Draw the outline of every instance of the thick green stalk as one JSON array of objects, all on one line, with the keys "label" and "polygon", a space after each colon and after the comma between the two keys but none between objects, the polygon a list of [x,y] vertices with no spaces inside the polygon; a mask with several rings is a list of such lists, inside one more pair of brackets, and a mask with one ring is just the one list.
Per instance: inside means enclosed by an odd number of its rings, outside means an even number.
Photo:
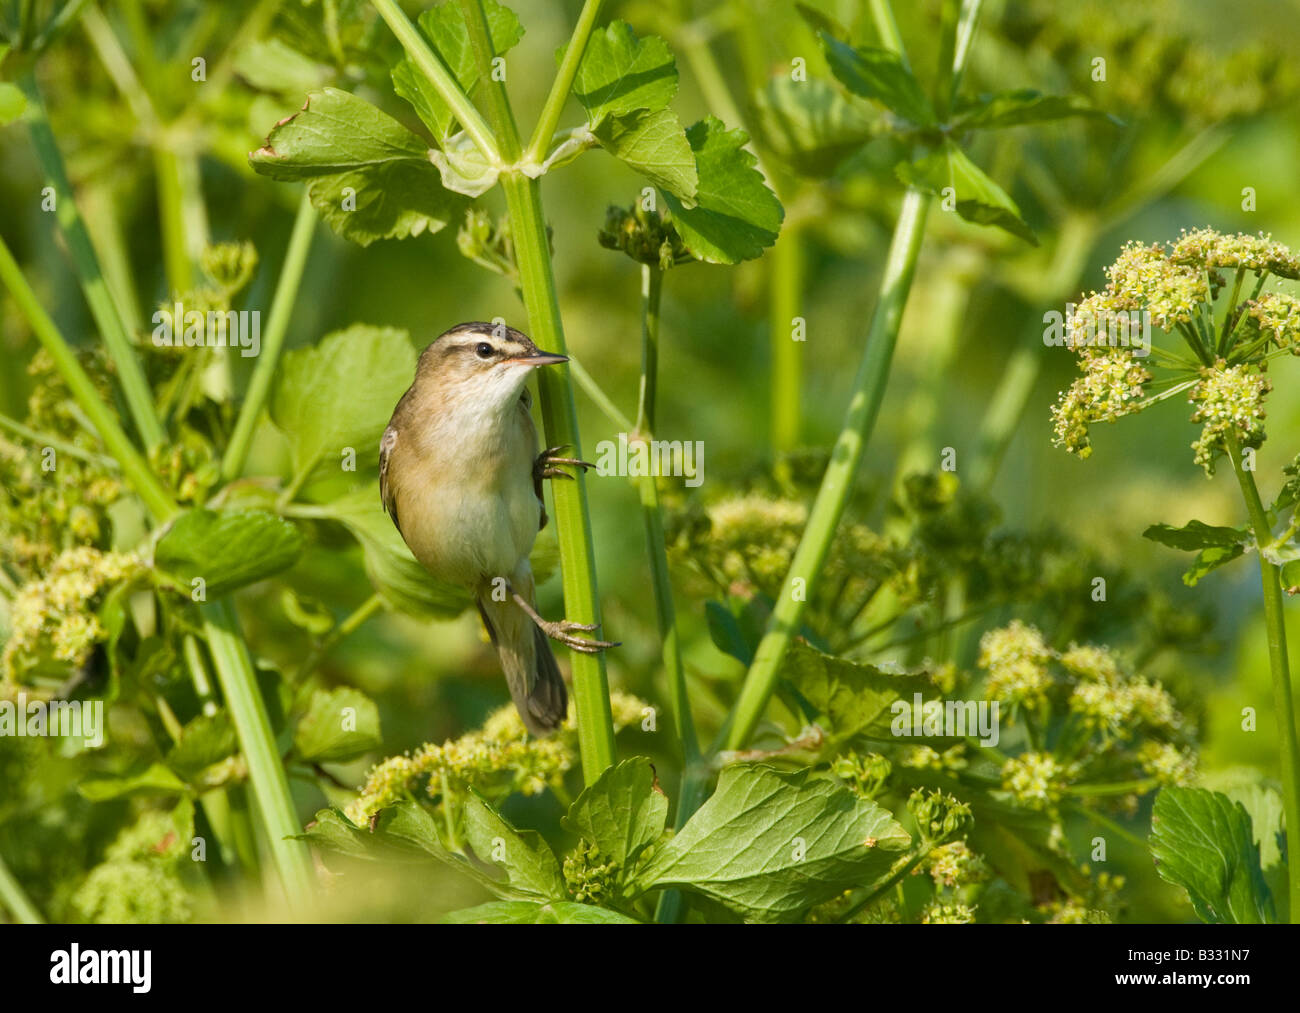
[{"label": "thick green stalk", "polygon": [[[540,180],[530,178],[516,169],[506,169],[500,176],[513,236],[521,291],[534,341],[546,351],[564,354],[566,347],[540,193]],[[596,574],[584,473],[580,469],[575,481],[552,483],[567,619],[580,623],[600,624]],[[585,781],[592,784],[615,759],[614,732],[604,654],[572,653],[572,675],[582,763]],[[479,0],[460,0],[485,85],[499,149],[509,164],[520,158],[520,140],[503,83],[491,81],[490,64],[494,55],[486,20]],[[547,446],[569,446],[580,458],[581,450],[572,378],[565,364],[538,371],[539,400]],[[585,47],[586,38],[578,29],[568,45],[576,50]]]},{"label": "thick green stalk", "polygon": [[286,254],[271,305],[261,351],[222,462],[222,476],[228,482],[241,475],[257,423],[268,397],[308,257],[317,216],[304,188]]},{"label": "thick green stalk", "polygon": [[293,837],[303,832],[293,805],[285,770],[279,755],[249,655],[231,601],[224,599],[201,606],[205,632],[217,677],[246,761],[255,803],[263,823],[286,896],[291,906],[298,909],[311,895],[314,874],[307,846]]},{"label": "thick green stalk", "polygon": [[118,378],[137,430],[149,449],[164,441],[164,432],[156,414],[150,389],[132,345],[132,340],[121,318],[100,268],[87,231],[78,212],[62,158],[47,118],[41,94],[33,73],[22,76],[20,85],[27,98],[29,128],[38,159],[48,184],[54,188],[56,203],[55,213],[92,315],[117,369]]},{"label": "thick green stalk", "polygon": [[797,226],[788,226],[770,253],[770,314],[769,327],[772,352],[771,369],[771,434],[773,450],[778,453],[791,451],[798,445],[801,434],[801,401],[803,342],[794,337],[794,319],[800,315],[804,267],[804,251],[802,237]]},{"label": "thick green stalk", "polygon": [[525,160],[539,165],[544,161],[584,53],[587,43],[603,4],[603,0],[586,0],[580,14],[569,45],[565,49],[556,77],[553,82],[528,147]]},{"label": "thick green stalk", "polygon": [[185,222],[182,207],[182,195],[179,160],[174,152],[156,142],[153,153],[165,275],[171,294],[178,295],[192,291],[194,287],[194,262],[187,247]]},{"label": "thick green stalk", "polygon": [[43,924],[44,920],[39,911],[27,895],[0,855],[0,905],[8,909],[15,919],[21,924]]},{"label": "thick green stalk", "polygon": [[[479,150],[492,163],[500,163],[501,157],[492,130],[434,51],[394,0],[371,0],[372,5],[389,26],[413,62],[429,80],[454,112],[458,121]],[[486,74],[484,80],[490,80],[491,74]]]},{"label": "thick green stalk", "polygon": [[740,749],[745,745],[765,710],[777,682],[780,666],[817,586],[835,532],[853,486],[859,464],[884,397],[897,336],[920,251],[930,197],[911,188],[905,194],[883,274],[880,294],[868,331],[865,350],[855,381],[847,414],[779,598],[733,710],[720,735],[726,749]]},{"label": "thick green stalk", "polygon": [[1271,675],[1281,758],[1281,777],[1287,841],[1288,865],[1288,888],[1291,924],[1300,924],[1300,766],[1300,762],[1290,675],[1280,569],[1265,558],[1262,549],[1272,541],[1271,528],[1252,473],[1242,466],[1240,445],[1235,436],[1230,434],[1228,440],[1229,456],[1246,504],[1258,548]]},{"label": "thick green stalk", "polygon": [[0,237],[0,278],[9,289],[38,339],[52,358],[78,404],[94,426],[108,451],[120,464],[123,474],[157,520],[166,520],[178,510],[171,497],[122,429],[114,412],[106,405],[70,347],[37,299],[4,241]]}]

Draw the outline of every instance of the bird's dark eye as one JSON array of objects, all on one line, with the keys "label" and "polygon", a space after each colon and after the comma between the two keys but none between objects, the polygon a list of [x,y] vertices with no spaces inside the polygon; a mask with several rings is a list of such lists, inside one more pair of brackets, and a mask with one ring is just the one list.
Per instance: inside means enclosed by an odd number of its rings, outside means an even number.
[{"label": "bird's dark eye", "polygon": [[486,360],[492,358],[494,350],[492,346],[486,342],[480,342],[475,349],[476,355],[481,359]]}]

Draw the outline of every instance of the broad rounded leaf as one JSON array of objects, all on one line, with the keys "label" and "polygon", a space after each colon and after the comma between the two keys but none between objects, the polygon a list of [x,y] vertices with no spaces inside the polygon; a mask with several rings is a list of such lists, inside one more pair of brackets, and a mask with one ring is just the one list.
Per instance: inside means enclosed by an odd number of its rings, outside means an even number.
[{"label": "broad rounded leaf", "polygon": [[568,894],[560,866],[550,847],[537,831],[518,831],[476,793],[471,790],[464,802],[465,835],[476,856],[484,863],[504,869],[508,885],[521,893],[548,899],[567,899]]},{"label": "broad rounded leaf", "polygon": [[258,510],[214,510],[201,508],[184,512],[172,522],[157,544],[154,554],[154,568],[162,578],[180,584],[186,592],[193,590],[195,579],[202,579],[206,599],[214,598],[273,575],[291,566],[302,552],[303,538],[296,525],[270,512]]},{"label": "broad rounded leaf", "polygon": [[284,355],[268,406],[273,420],[289,439],[296,473],[328,463],[337,466],[343,452],[351,448],[361,460],[377,460],[377,444],[396,404],[411,383],[415,373],[416,353],[405,330],[358,325],[326,335],[317,345],[295,349]]},{"label": "broad rounded leaf", "polygon": [[1152,815],[1152,833],[1148,841],[1158,874],[1165,880],[1186,889],[1198,916],[1205,922],[1259,924],[1273,921],[1272,899],[1262,872],[1259,848],[1254,839],[1248,811],[1221,793],[1201,789],[1163,788],[1157,796]]},{"label": "broad rounded leaf", "polygon": [[626,873],[645,849],[659,839],[665,829],[669,801],[657,784],[655,772],[650,760],[644,757],[635,757],[606,769],[594,784],[588,786],[573,803],[562,822],[565,828],[597,846],[602,856],[615,861]]},{"label": "broad rounded leaf", "polygon": [[723,769],[715,793],[671,840],[660,846],[637,874],[637,885],[643,888],[679,887],[701,893],[753,922],[795,921],[810,907],[883,874],[910,844],[909,834],[883,808],[855,796],[836,781],[811,777],[808,770],[788,774],[763,765],[738,765]]},{"label": "broad rounded leaf", "polygon": [[604,118],[593,130],[593,135],[604,149],[647,178],[650,182],[677,197],[687,206],[694,206],[698,180],[695,154],[678,117],[670,109],[643,111]]},{"label": "broad rounded leaf", "polygon": [[796,641],[788,653],[781,673],[827,719],[832,737],[841,742],[888,718],[894,702],[931,686],[924,676],[887,673],[874,666],[824,654],[805,644]]},{"label": "broad rounded leaf", "polygon": [[504,901],[488,903],[449,914],[444,920],[447,924],[639,924],[636,920],[609,909],[571,902],[542,903],[525,901]]},{"label": "broad rounded leaf", "polygon": [[403,238],[440,230],[461,211],[461,199],[444,188],[440,173],[430,160],[428,145],[383,111],[348,92],[330,88],[311,93],[302,111],[281,121],[272,129],[263,147],[248,156],[255,171],[277,180],[306,181],[313,204],[337,233],[363,246],[382,238]]},{"label": "broad rounded leaf", "polygon": [[696,206],[689,208],[669,191],[664,192],[673,216],[673,223],[685,245],[697,259],[712,263],[732,264],[759,257],[765,248],[775,242],[784,217],[784,209],[755,167],[756,158],[742,147],[749,139],[743,130],[729,130],[716,118],[710,117],[688,128],[687,138],[696,157],[698,179]]},{"label": "broad rounded leaf", "polygon": [[591,35],[573,84],[573,93],[586,110],[590,124],[598,125],[608,116],[619,116],[639,110],[664,110],[677,91],[678,75],[673,56],[664,40],[653,36],[641,40],[626,22],[615,21]]},{"label": "broad rounded leaf", "polygon": [[813,177],[831,176],[841,162],[878,134],[883,128],[879,120],[846,99],[831,85],[819,80],[797,81],[783,75],[773,79],[755,95],[759,129],[771,150],[798,172]]},{"label": "broad rounded leaf", "polygon": [[361,691],[346,686],[326,691],[317,691],[312,694],[307,711],[299,722],[295,732],[294,743],[299,755],[307,762],[342,762],[354,759],[379,747],[382,743],[378,709],[373,701]]}]

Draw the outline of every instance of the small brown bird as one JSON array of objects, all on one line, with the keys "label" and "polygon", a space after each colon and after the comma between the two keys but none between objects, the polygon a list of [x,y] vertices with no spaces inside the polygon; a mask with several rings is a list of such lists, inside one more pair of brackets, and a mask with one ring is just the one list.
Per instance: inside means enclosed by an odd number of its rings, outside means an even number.
[{"label": "small brown bird", "polygon": [[455,326],[434,340],[421,354],[413,384],[399,401],[380,443],[380,487],[383,504],[415,558],[438,580],[471,588],[488,634],[497,650],[513,702],[530,733],[541,737],[554,731],[566,718],[567,692],[547,637],[581,652],[594,653],[617,644],[577,636],[596,630],[597,626],[543,619],[534,608],[534,583],[529,558],[536,535],[547,522],[541,489],[544,478],[572,478],[560,466],[590,467],[589,463],[559,455],[565,448],[550,448],[539,454],[526,381],[533,368],[568,361],[566,356],[542,352],[525,334],[503,325],[469,321]]}]

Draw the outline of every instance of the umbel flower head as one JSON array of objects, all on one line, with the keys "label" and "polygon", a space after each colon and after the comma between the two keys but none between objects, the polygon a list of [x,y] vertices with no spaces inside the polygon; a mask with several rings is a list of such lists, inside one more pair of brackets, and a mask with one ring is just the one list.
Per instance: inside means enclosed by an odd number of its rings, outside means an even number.
[{"label": "umbel flower head", "polygon": [[[1081,374],[1053,406],[1054,444],[1085,458],[1091,454],[1090,425],[1134,414],[1162,400],[1184,394],[1193,406],[1191,421],[1202,426],[1201,436],[1191,444],[1196,462],[1212,475],[1218,457],[1263,444],[1264,401],[1272,386],[1264,375],[1272,357],[1300,353],[1300,302],[1292,292],[1263,288],[1271,280],[1300,280],[1300,256],[1267,235],[1226,235],[1208,228],[1184,232],[1169,245],[1128,243],[1106,272],[1108,283],[1103,291],[1090,293],[1074,308],[1067,322],[1067,343],[1076,353]],[[1158,345],[1150,340],[1148,325],[1182,341]]]}]

